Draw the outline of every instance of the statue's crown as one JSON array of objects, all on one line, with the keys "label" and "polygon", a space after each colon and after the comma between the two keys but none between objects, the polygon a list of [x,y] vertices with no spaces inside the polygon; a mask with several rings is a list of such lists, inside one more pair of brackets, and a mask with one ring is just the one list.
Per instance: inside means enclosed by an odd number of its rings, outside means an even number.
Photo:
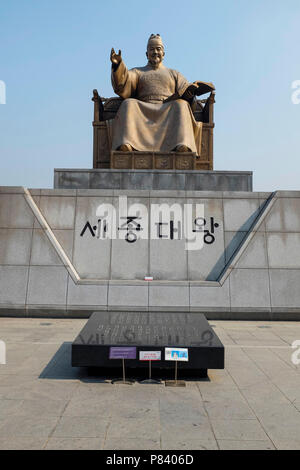
[{"label": "statue's crown", "polygon": [[159,43],[164,47],[160,34],[154,34],[152,33],[148,40],[147,47],[148,47],[151,42],[154,42]]}]

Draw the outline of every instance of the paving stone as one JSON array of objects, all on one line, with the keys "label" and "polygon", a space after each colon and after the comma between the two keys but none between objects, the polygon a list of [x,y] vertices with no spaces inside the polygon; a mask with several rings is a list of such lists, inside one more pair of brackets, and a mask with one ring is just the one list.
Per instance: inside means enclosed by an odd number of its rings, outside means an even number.
[{"label": "paving stone", "polygon": [[58,417],[53,417],[45,416],[47,417],[33,416],[25,416],[11,415],[3,421],[0,427],[0,438],[29,437],[37,437],[35,438],[48,437],[52,433],[58,421]]},{"label": "paving stone", "polygon": [[82,397],[75,399],[76,398],[71,399],[66,408],[63,416],[87,417],[91,416],[100,418],[103,417],[109,417],[111,413],[111,407],[113,404],[101,396],[97,396],[96,398],[91,399],[89,398],[85,399]]},{"label": "paving stone", "polygon": [[96,420],[95,417],[71,417],[65,416],[60,419],[54,432],[52,437],[60,438],[85,437],[89,438],[104,437],[108,426],[108,421],[99,416]]},{"label": "paving stone", "polygon": [[274,450],[275,448],[271,441],[268,440],[264,441],[257,441],[253,440],[253,441],[230,440],[219,440],[218,438],[218,443],[220,450]]},{"label": "paving stone", "polygon": [[144,439],[136,438],[125,438],[119,437],[121,438],[110,438],[105,441],[103,449],[106,450],[160,450],[160,439],[150,439],[142,438]]},{"label": "paving stone", "polygon": [[165,438],[162,440],[162,449],[165,450],[217,450],[218,446],[216,441],[212,439],[208,440],[198,439],[189,439],[187,442],[186,440],[174,437],[169,439]]},{"label": "paving stone", "polygon": [[232,420],[243,419],[241,420],[248,419],[254,420],[257,418],[246,402],[235,401],[234,399],[222,400],[221,399],[217,400],[213,399],[209,401],[207,399],[204,403],[206,410],[210,419],[217,419],[221,416],[225,419]]},{"label": "paving stone", "polygon": [[117,416],[113,416],[110,422],[110,425],[107,432],[107,439],[116,438],[138,438],[155,440],[159,439],[160,434],[159,427],[159,418],[149,418],[145,421],[144,417],[130,418],[122,418]]},{"label": "paving stone", "polygon": [[214,435],[208,419],[201,416],[201,418],[195,416],[194,420],[190,419],[182,423],[181,420],[178,419],[176,423],[176,428],[174,422],[168,421],[167,423],[163,421],[161,423],[161,431],[162,439],[166,439],[173,435],[175,428],[177,436],[185,436],[185,439],[188,443],[190,439],[209,440],[214,440]]},{"label": "paving stone", "polygon": [[46,442],[47,442],[46,438],[40,438],[36,437],[32,438],[24,438],[20,437],[16,438],[17,437],[11,438],[0,438],[0,450],[41,450],[43,449]]},{"label": "paving stone", "polygon": [[99,450],[103,448],[103,438],[92,438],[87,438],[50,438],[44,448],[47,450]]},{"label": "paving stone", "polygon": [[[295,438],[292,438],[288,439],[274,439],[274,442],[276,449],[281,450],[300,450],[300,439]],[[299,434],[298,432],[297,437]]]},{"label": "paving stone", "polygon": [[67,404],[67,400],[54,400],[48,397],[47,398],[43,398],[25,399],[22,403],[18,410],[18,415],[20,416],[24,415],[25,416],[56,416],[58,417],[62,415],[65,409]]},{"label": "paving stone", "polygon": [[[291,346],[292,339],[300,338],[300,324],[296,322],[237,322],[213,321],[214,329],[232,341],[226,348],[225,370],[209,370],[209,379],[187,380],[185,388],[174,388],[157,385],[147,386],[137,383],[131,386],[118,386],[107,382],[94,371],[70,367],[70,341],[76,337],[86,320],[24,318],[1,318],[1,335],[7,342],[9,363],[0,367],[0,449],[138,449],[194,450],[199,449],[272,449],[274,444],[277,449],[300,449],[298,436],[300,427],[300,369],[290,364]],[[285,347],[270,347],[274,336],[281,340]],[[241,346],[244,341],[258,341],[259,345]],[[257,326],[272,326],[265,329]]]},{"label": "paving stone", "polygon": [[217,440],[221,439],[238,440],[243,440],[247,441],[252,440],[267,440],[267,436],[260,424],[255,420],[247,419],[249,420],[241,420],[219,419],[212,419],[211,422]]},{"label": "paving stone", "polygon": [[17,399],[0,399],[0,418],[1,420],[11,415],[13,415],[17,413],[21,406],[23,402],[23,400]]}]

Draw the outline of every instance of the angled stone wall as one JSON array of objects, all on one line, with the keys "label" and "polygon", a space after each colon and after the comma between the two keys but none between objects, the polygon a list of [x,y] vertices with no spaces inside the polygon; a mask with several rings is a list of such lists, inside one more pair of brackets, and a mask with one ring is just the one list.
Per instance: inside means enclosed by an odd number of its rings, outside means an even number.
[{"label": "angled stone wall", "polygon": [[[182,311],[201,312],[212,318],[294,319],[300,316],[300,192],[253,193],[245,192],[149,191],[28,189],[20,187],[0,187],[0,315],[89,316],[93,310]],[[211,217],[216,224],[213,242],[204,244],[201,250],[185,250],[185,239],[137,239],[133,244],[122,240],[101,239],[95,236],[97,223],[97,207],[104,203],[117,206],[119,195],[127,197],[128,206],[141,203],[148,209],[155,203],[177,204],[183,208],[186,203],[203,204],[207,227]],[[153,276],[153,281],[145,281],[144,276]],[[83,231],[88,222],[90,227]]]}]

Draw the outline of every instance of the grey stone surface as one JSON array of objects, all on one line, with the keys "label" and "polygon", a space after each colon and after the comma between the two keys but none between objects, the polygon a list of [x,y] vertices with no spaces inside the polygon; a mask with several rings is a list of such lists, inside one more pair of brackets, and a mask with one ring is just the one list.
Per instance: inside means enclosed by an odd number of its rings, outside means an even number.
[{"label": "grey stone surface", "polygon": [[75,196],[64,197],[66,196],[54,196],[41,196],[39,206],[42,213],[48,223],[52,229],[74,229],[75,207]]},{"label": "grey stone surface", "polygon": [[188,275],[187,254],[188,253],[185,249],[185,240],[172,240],[162,239],[160,240],[150,240],[150,262],[149,275],[152,276],[154,280],[186,280]]},{"label": "grey stone surface", "polygon": [[52,265],[61,267],[62,263],[55,249],[51,244],[48,239],[43,229],[34,229],[33,232],[32,242],[31,257],[31,265],[51,266]]},{"label": "grey stone surface", "polygon": [[270,231],[289,232],[300,232],[300,197],[293,197],[294,192],[290,192],[290,197],[279,197],[276,201],[273,209],[266,219],[266,230],[272,232]]},{"label": "grey stone surface", "polygon": [[149,286],[149,307],[164,307],[176,309],[176,307],[180,308],[182,307],[189,308],[189,286],[182,286],[178,285],[173,287],[174,286],[159,286],[151,284]]},{"label": "grey stone surface", "polygon": [[82,189],[90,187],[89,179],[90,177],[90,172],[83,172],[80,178],[78,178],[78,172],[70,170],[65,171],[54,171],[54,188],[77,189]]},{"label": "grey stone surface", "polygon": [[[120,179],[121,181],[121,174],[118,172],[110,174],[110,177],[108,177],[107,171],[102,172],[96,171],[91,171],[87,174],[89,174],[89,184],[86,186],[84,186],[84,178],[81,187],[93,189],[121,189]],[[79,181],[81,181],[81,175],[77,174],[77,179],[79,175]]]},{"label": "grey stone surface", "polygon": [[214,220],[213,221],[218,224],[218,228],[214,228],[214,239],[213,243],[205,243],[205,239],[210,242],[212,238],[204,238],[202,248],[197,250],[187,250],[188,264],[188,279],[193,281],[200,280],[216,280],[219,276],[225,266],[223,214],[223,204],[222,199],[208,198],[187,198],[187,204],[192,204],[195,208],[197,204],[204,206],[204,216],[207,224],[202,229],[211,231],[211,216]]},{"label": "grey stone surface", "polygon": [[[270,193],[224,192],[165,190],[154,190],[38,189],[30,191],[51,228],[55,237],[50,242],[42,228],[39,212],[32,206],[32,212],[24,197],[24,188],[0,188],[1,222],[4,226],[0,227],[0,265],[1,269],[0,302],[1,314],[14,315],[67,315],[89,315],[94,307],[111,310],[130,309],[173,311],[184,310],[206,312],[212,319],[214,315],[220,318],[298,318],[300,311],[299,285],[300,255],[300,233],[298,225],[299,192],[278,192],[272,201],[269,212],[262,213],[262,222],[257,232],[250,234],[247,230],[257,215]],[[101,203],[116,203],[118,195],[128,196],[128,205],[135,202],[147,205],[151,203],[179,203],[181,207],[188,202],[204,204],[206,220],[213,216],[219,226],[215,231],[216,242],[197,251],[186,250],[185,240],[139,240],[131,245],[123,240],[100,240],[87,231],[82,238],[80,234],[87,220],[94,226],[98,221],[97,208]],[[67,291],[67,279],[70,275],[77,279],[73,266],[80,277],[76,285],[71,280]],[[142,281],[146,275],[153,276],[155,282],[149,283]],[[240,255],[229,265],[230,256],[240,251]],[[138,183],[143,172],[133,175]],[[69,260],[65,259],[62,252],[58,255],[61,246]],[[27,299],[26,294],[29,268],[30,275]],[[34,225],[33,211],[37,218]]]},{"label": "grey stone surface", "polygon": [[3,450],[42,450],[44,445],[45,445],[46,439],[47,438],[42,438],[32,437],[30,438],[14,437],[14,439],[6,437],[2,438],[0,438],[0,449]]},{"label": "grey stone surface", "polygon": [[0,265],[29,265],[30,257],[30,252],[32,233],[32,229],[27,229],[0,229]]},{"label": "grey stone surface", "polygon": [[106,440],[103,449],[106,450],[145,450],[143,449],[152,450],[156,450],[161,449],[159,439],[131,438],[111,438]]},{"label": "grey stone surface", "polygon": [[276,232],[278,233],[268,233],[267,238],[268,256],[270,268],[296,268],[300,269],[300,232],[298,233]]},{"label": "grey stone surface", "polygon": [[108,305],[112,307],[131,307],[148,308],[148,284],[137,286],[118,284],[109,282],[108,301]]},{"label": "grey stone surface", "polygon": [[68,282],[68,286],[67,305],[72,306],[93,305],[91,306],[107,305],[107,297],[108,285],[76,285],[69,276]]},{"label": "grey stone surface", "polygon": [[193,284],[191,284],[190,289],[190,304],[191,310],[201,308],[205,309],[210,307],[217,308],[221,310],[230,310],[230,300],[229,285],[229,281],[227,280],[222,287],[193,287]]},{"label": "grey stone surface", "polygon": [[88,229],[83,236],[80,235],[88,221],[92,227],[97,226],[98,217],[96,213],[100,204],[113,204],[113,198],[107,197],[77,197],[77,205],[75,225],[73,263],[76,269],[82,278],[110,279],[111,253],[111,249],[112,239],[101,239],[92,236]]},{"label": "grey stone surface", "polygon": [[299,308],[300,302],[300,271],[292,269],[270,269],[270,279],[271,301],[272,307],[277,307],[283,310],[290,307],[293,308]]},{"label": "grey stone surface", "polygon": [[34,217],[29,207],[24,198],[23,194],[9,194],[3,193],[0,197],[0,228],[33,228]]},{"label": "grey stone surface", "polygon": [[224,231],[248,231],[255,219],[258,215],[260,211],[260,203],[259,199],[242,199],[224,199]]},{"label": "grey stone surface", "polygon": [[264,232],[256,232],[254,236],[249,243],[241,257],[237,263],[237,268],[268,268],[268,258],[266,241]]},{"label": "grey stone surface", "polygon": [[58,418],[49,416],[45,417],[21,416],[15,415],[17,416],[11,416],[1,423],[0,428],[0,437],[4,438],[21,437],[23,438],[28,437],[34,437],[39,438],[44,437],[48,437],[53,430],[54,430],[58,420]]},{"label": "grey stone surface", "polygon": [[50,305],[66,305],[67,280],[68,274],[64,267],[48,266],[31,266],[29,272],[28,292],[27,299],[27,304]]},{"label": "grey stone surface", "polygon": [[99,450],[103,448],[103,438],[65,438],[63,437],[59,438],[51,437],[46,443],[44,448],[47,450]]},{"label": "grey stone surface", "polygon": [[187,190],[228,191],[252,191],[252,172],[195,170],[191,171],[163,170],[125,170],[95,169],[89,170],[83,169],[79,170],[69,169],[54,169],[54,188],[80,188],[93,189],[97,188],[102,189],[177,189]]},{"label": "grey stone surface", "polygon": [[144,277],[148,275],[149,267],[148,269],[149,249],[149,241],[140,239],[133,243],[129,243],[124,240],[112,240],[111,270],[110,276],[112,280],[125,280],[144,279]]},{"label": "grey stone surface", "polygon": [[270,309],[269,273],[267,269],[235,269],[230,276],[230,287],[231,307],[236,309],[240,308],[259,309]]},{"label": "grey stone surface", "polygon": [[75,230],[70,229],[67,229],[63,230],[53,230],[53,233],[56,238],[57,241],[61,246],[70,260],[72,260],[73,247],[74,231]]},{"label": "grey stone surface", "polygon": [[222,440],[218,439],[218,442],[220,450],[237,450],[235,449],[242,450],[274,450],[275,448],[271,441],[269,440],[260,440],[262,441],[256,440],[243,441],[239,440]]},{"label": "grey stone surface", "polygon": [[224,243],[224,237],[221,230],[219,233],[215,235],[215,240],[213,244],[204,244],[202,249],[193,251],[187,251],[188,261],[188,279],[192,281],[201,280],[217,280],[225,266]]},{"label": "grey stone surface", "polygon": [[101,417],[101,419],[95,419],[95,417],[73,417],[63,416],[59,421],[53,433],[53,437],[58,438],[69,438],[80,437],[84,435],[89,438],[104,437],[108,426],[108,421]]},{"label": "grey stone surface", "polygon": [[[154,189],[154,177],[154,173],[150,171],[149,173],[143,172],[128,172],[116,173],[115,175],[109,176],[108,181],[110,182],[111,178],[114,179],[118,174],[119,179],[120,189],[145,190],[149,190]],[[157,180],[155,182],[157,185]]]},{"label": "grey stone surface", "polygon": [[25,305],[27,284],[28,276],[28,267],[24,266],[0,266],[0,304],[9,305]]},{"label": "grey stone surface", "polygon": [[[149,267],[149,230],[148,223],[149,205],[148,192],[146,192],[145,197],[127,197],[128,215],[134,216],[138,215],[141,219],[136,219],[136,224],[140,225],[141,230],[132,230],[127,242],[126,238],[127,234],[127,230],[119,230],[117,236],[122,239],[116,239],[112,240],[111,257],[111,269],[110,278],[113,280],[124,280],[137,279],[142,280],[148,275]],[[119,220],[120,215],[119,210],[119,202],[118,198],[114,198],[114,207],[118,208],[117,213],[118,228],[126,227],[126,219]],[[136,240],[132,241],[135,236]],[[120,191],[120,196],[123,194]]]}]

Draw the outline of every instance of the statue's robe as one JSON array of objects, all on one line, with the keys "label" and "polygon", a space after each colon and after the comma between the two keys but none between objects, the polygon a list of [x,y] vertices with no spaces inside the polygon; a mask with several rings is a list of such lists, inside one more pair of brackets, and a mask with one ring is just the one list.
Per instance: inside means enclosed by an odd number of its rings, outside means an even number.
[{"label": "statue's robe", "polygon": [[[149,65],[128,70],[122,60],[116,70],[112,70],[112,83],[115,93],[124,99],[113,122],[112,135],[112,150],[116,150],[121,144],[130,144],[136,151],[159,151],[166,152],[174,150],[177,145],[185,145],[193,152],[200,156],[201,147],[202,123],[196,122],[188,102],[180,99],[190,84],[180,73],[174,70],[167,68],[162,64],[156,70]],[[177,99],[167,102],[163,102],[174,95]]]}]

